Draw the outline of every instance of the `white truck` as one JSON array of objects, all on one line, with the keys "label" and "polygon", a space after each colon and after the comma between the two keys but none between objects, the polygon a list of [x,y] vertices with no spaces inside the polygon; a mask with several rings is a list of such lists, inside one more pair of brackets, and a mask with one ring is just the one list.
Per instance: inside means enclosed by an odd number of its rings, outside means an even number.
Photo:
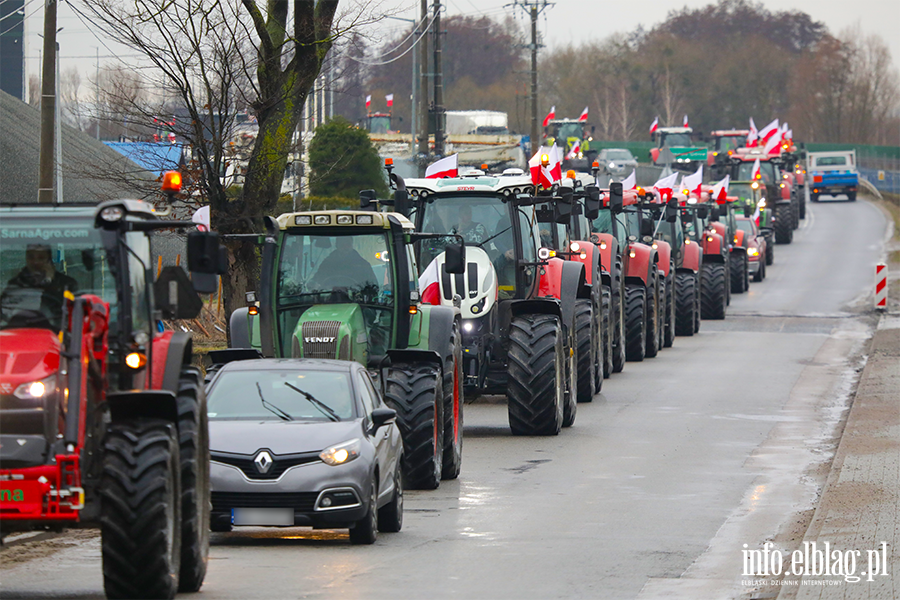
[{"label": "white truck", "polygon": [[826,195],[833,197],[839,195],[845,195],[850,202],[855,201],[859,183],[855,150],[845,150],[841,151],[811,152],[808,155],[808,163],[807,170],[810,179],[808,186],[811,201],[818,201],[819,196]]}]

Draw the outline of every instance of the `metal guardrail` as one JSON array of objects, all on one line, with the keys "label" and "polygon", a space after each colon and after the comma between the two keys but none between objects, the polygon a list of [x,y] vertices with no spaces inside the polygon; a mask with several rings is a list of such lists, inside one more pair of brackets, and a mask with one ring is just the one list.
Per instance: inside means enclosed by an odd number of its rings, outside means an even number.
[{"label": "metal guardrail", "polygon": [[868,182],[872,187],[881,192],[888,192],[896,194],[900,194],[900,172],[896,171],[864,168],[858,168],[861,180]]}]

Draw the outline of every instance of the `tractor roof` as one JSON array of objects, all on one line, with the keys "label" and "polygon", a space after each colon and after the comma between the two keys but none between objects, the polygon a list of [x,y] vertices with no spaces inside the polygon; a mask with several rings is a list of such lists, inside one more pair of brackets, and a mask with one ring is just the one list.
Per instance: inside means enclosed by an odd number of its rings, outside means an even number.
[{"label": "tractor roof", "polygon": [[576,124],[587,125],[587,123],[583,121],[579,121],[578,119],[568,118],[561,118],[559,119],[551,119],[549,123],[552,124]]},{"label": "tractor roof", "polygon": [[470,176],[439,179],[405,179],[405,184],[413,197],[426,196],[439,193],[443,194],[448,193],[466,192],[499,193],[509,190],[511,194],[525,193],[534,194],[534,187],[530,175],[521,174],[520,169],[515,172],[498,176],[494,175],[485,175],[480,171],[476,171]]},{"label": "tractor roof", "polygon": [[377,229],[389,229],[389,217],[395,218],[401,225],[404,230],[413,231],[414,225],[400,213],[390,212],[386,213],[358,210],[323,210],[281,214],[276,220],[281,230],[300,228],[320,228],[347,227]]},{"label": "tractor roof", "polygon": [[715,130],[709,133],[711,137],[745,137],[750,134],[750,130],[743,129],[739,130],[735,129],[728,130]]},{"label": "tractor roof", "polygon": [[[638,194],[637,190],[628,190],[623,192],[623,206],[633,205],[638,203]],[[601,190],[601,194],[600,199],[603,207],[609,207],[609,189]]]},{"label": "tractor roof", "polygon": [[758,159],[762,162],[765,162],[777,157],[778,155],[767,154],[762,148],[755,147],[751,148],[738,148],[733,156],[747,162],[752,162]]},{"label": "tractor roof", "polygon": [[693,132],[693,129],[689,127],[659,127],[656,131],[657,134],[662,133],[672,134],[685,133],[689,134]]}]

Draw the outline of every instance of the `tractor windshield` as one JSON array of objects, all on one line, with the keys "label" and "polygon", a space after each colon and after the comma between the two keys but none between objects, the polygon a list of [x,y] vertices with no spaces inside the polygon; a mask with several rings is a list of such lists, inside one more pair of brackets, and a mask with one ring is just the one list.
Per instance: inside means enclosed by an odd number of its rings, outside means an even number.
[{"label": "tractor windshield", "polygon": [[0,323],[1,329],[30,327],[60,330],[65,291],[77,294],[94,294],[109,302],[113,311],[116,304],[116,290],[115,279],[109,268],[99,235],[90,219],[56,218],[45,216],[18,216],[4,215],[0,229]]},{"label": "tractor windshield", "polygon": [[[774,164],[768,161],[760,162],[760,171],[764,182],[768,184],[777,181]],[[750,181],[754,163],[753,161],[744,161],[739,164],[736,175],[732,178],[736,180]]]},{"label": "tractor windshield", "polygon": [[575,138],[581,140],[583,136],[583,126],[578,123],[568,123],[560,125],[558,132],[557,141],[566,141],[571,138]]},{"label": "tractor windshield", "polygon": [[723,137],[716,138],[715,143],[715,150],[721,152],[725,152],[729,150],[734,150],[746,146],[746,138],[742,136],[725,136]]},{"label": "tractor windshield", "polygon": [[740,199],[742,204],[754,202],[758,196],[758,192],[752,189],[751,184],[743,182],[741,183],[731,183],[729,187],[729,194],[736,196]]},{"label": "tractor windshield", "polygon": [[683,133],[673,133],[669,134],[663,134],[662,139],[661,146],[676,147],[685,147],[692,146],[692,142],[689,134]]},{"label": "tractor windshield", "polygon": [[276,283],[276,318],[284,357],[292,355],[291,346],[293,333],[302,314],[314,305],[339,305],[356,304],[361,307],[367,331],[369,354],[384,354],[389,343],[394,302],[394,277],[388,239],[385,233],[362,234],[353,232],[329,234],[318,229],[313,236],[304,233],[311,230],[287,231],[282,247]]}]

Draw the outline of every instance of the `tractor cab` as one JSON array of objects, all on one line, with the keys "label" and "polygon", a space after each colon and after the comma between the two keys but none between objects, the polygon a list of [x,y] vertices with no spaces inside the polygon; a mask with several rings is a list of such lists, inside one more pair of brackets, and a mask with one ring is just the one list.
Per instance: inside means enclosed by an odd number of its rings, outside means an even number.
[{"label": "tractor cab", "polygon": [[729,158],[740,148],[746,147],[747,141],[750,131],[746,130],[728,129],[730,130],[715,130],[710,132],[709,139],[711,148],[707,158],[707,165],[710,167],[711,177],[715,179],[721,178],[728,170]]},{"label": "tractor cab", "polygon": [[695,136],[694,130],[689,127],[660,127],[650,135],[658,146],[650,150],[650,157],[652,162],[657,165],[671,165],[672,168],[689,172],[695,172],[698,165],[707,162],[708,149],[704,146],[699,146],[694,142]]},{"label": "tractor cab", "polygon": [[591,148],[592,136],[594,127],[585,122],[574,119],[552,119],[545,130],[545,144],[551,147],[554,143],[562,149],[564,160],[562,165],[564,169],[573,169],[586,172],[598,152]]}]

